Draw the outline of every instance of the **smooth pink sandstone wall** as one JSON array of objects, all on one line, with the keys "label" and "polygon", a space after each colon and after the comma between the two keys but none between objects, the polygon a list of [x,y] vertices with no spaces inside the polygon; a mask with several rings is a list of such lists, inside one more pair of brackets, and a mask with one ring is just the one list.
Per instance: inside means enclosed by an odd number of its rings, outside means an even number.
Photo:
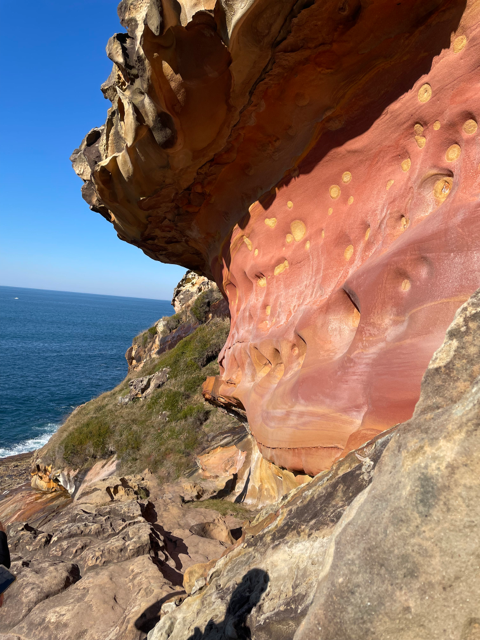
[{"label": "smooth pink sandstone wall", "polygon": [[480,115],[480,29],[474,24],[434,61],[431,72],[420,79],[411,90],[390,106],[368,131],[322,157],[319,145],[299,164],[299,175],[277,190],[268,209],[257,202],[235,229],[222,261],[221,278],[230,303],[232,330],[221,357],[222,375],[219,393],[239,399],[246,408],[251,429],[265,457],[279,465],[313,474],[329,467],[335,459],[393,425],[410,418],[419,395],[422,376],[457,309],[480,285],[480,132],[476,126]]}]

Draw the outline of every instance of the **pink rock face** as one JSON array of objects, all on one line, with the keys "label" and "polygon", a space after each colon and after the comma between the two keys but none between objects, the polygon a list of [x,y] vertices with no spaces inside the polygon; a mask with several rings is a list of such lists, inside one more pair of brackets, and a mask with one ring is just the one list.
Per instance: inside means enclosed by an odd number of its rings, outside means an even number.
[{"label": "pink rock face", "polygon": [[478,90],[480,79],[480,40],[476,26],[459,37],[434,62],[431,72],[420,79],[410,91],[390,106],[367,132],[324,155],[321,141],[299,165],[299,174],[276,190],[269,207],[256,203],[234,230],[229,244],[223,251],[222,283],[229,299],[233,328],[221,357],[222,373],[221,395],[239,398],[247,410],[250,426],[264,456],[278,465],[313,474],[329,467],[338,458],[385,429],[410,418],[419,395],[422,376],[434,351],[439,347],[457,308],[480,286],[480,139],[477,123],[480,113]]},{"label": "pink rock face", "polygon": [[215,279],[229,300],[232,330],[220,359],[222,376],[205,384],[205,397],[242,414],[243,406],[262,455],[279,466],[312,474],[327,468],[347,451],[412,415],[424,371],[459,305],[480,286],[480,137],[476,126],[480,115],[480,4],[475,0],[319,0],[315,1],[219,0],[200,9],[190,0],[172,6],[152,0],[140,3],[124,0],[119,13],[129,34],[112,38],[107,49],[115,67],[103,90],[112,103],[106,125],[90,132],[72,158],[89,205],[112,222],[120,238],[134,244],[154,259],[181,264]]}]

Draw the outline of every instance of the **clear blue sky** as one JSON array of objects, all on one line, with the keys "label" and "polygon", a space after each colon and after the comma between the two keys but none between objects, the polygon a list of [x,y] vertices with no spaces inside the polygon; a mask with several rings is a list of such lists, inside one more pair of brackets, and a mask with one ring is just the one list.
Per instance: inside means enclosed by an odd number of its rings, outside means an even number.
[{"label": "clear blue sky", "polygon": [[27,0],[21,3],[1,2],[3,67],[0,110],[0,285],[164,299],[170,299],[173,288],[186,270],[152,261],[138,249],[118,239],[112,226],[99,215],[91,211],[81,197],[81,181],[72,170],[69,157],[89,130],[104,123],[109,102],[103,98],[99,85],[109,76],[112,64],[106,56],[105,47],[110,35],[123,30],[118,20],[116,0]]}]

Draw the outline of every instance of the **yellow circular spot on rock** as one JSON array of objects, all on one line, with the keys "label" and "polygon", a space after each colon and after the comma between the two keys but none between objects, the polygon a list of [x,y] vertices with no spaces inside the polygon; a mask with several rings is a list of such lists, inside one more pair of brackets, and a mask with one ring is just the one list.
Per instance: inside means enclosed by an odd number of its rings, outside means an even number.
[{"label": "yellow circular spot on rock", "polygon": [[459,158],[461,154],[461,147],[457,144],[452,144],[448,149],[445,156],[447,162],[453,162]]},{"label": "yellow circular spot on rock", "polygon": [[351,195],[348,199],[347,204],[351,205],[353,203],[354,199],[353,195],[352,197]]},{"label": "yellow circular spot on rock", "polygon": [[258,251],[259,253],[258,249],[255,249],[254,254],[256,256],[258,256]]},{"label": "yellow circular spot on rock", "polygon": [[292,235],[297,242],[303,239],[306,233],[306,225],[300,220],[294,220],[290,226]]},{"label": "yellow circular spot on rock", "polygon": [[277,219],[274,217],[270,218],[266,218],[265,220],[265,223],[268,227],[273,228],[275,227],[277,223]]},{"label": "yellow circular spot on rock", "polygon": [[351,318],[351,323],[353,328],[359,327],[358,326],[360,322],[360,312],[355,308],[354,308],[352,317]]},{"label": "yellow circular spot on rock", "polygon": [[329,216],[333,214],[333,208],[330,207],[328,210],[328,212],[327,212]]},{"label": "yellow circular spot on rock", "polygon": [[434,195],[436,200],[441,203],[446,200],[451,191],[453,184],[453,180],[450,178],[441,178],[435,183],[434,188]]},{"label": "yellow circular spot on rock", "polygon": [[353,245],[348,245],[344,252],[344,256],[347,261],[351,258],[354,252],[354,248]]},{"label": "yellow circular spot on rock", "polygon": [[293,207],[293,203],[292,201],[288,201],[287,203],[287,207],[290,209],[294,208]]},{"label": "yellow circular spot on rock", "polygon": [[368,240],[369,237],[371,232],[371,228],[369,227],[368,227],[365,233],[365,240]]},{"label": "yellow circular spot on rock", "polygon": [[402,216],[401,221],[401,226],[404,231],[408,226],[409,224],[409,219],[404,216]]},{"label": "yellow circular spot on rock", "polygon": [[411,282],[407,279],[406,279],[402,281],[401,286],[401,290],[404,291],[408,291],[411,287]]},{"label": "yellow circular spot on rock", "polygon": [[289,234],[287,234],[286,237],[286,241],[289,245],[292,241],[293,243],[293,235]]},{"label": "yellow circular spot on rock", "polygon": [[257,282],[258,286],[262,287],[266,287],[267,282],[265,277],[263,276],[259,278],[258,278]]},{"label": "yellow circular spot on rock", "polygon": [[287,260],[284,261],[284,262],[276,266],[274,270],[274,276],[276,276],[284,272],[289,266],[289,264]]},{"label": "yellow circular spot on rock", "polygon": [[323,229],[321,233],[321,237],[324,238],[325,236],[325,230]]},{"label": "yellow circular spot on rock", "polygon": [[431,99],[432,95],[432,89],[431,87],[428,83],[421,86],[418,92],[418,98],[419,102],[424,103],[428,102]]},{"label": "yellow circular spot on rock", "polygon": [[266,309],[266,315],[270,315],[271,311],[271,306],[267,306]]},{"label": "yellow circular spot on rock", "polygon": [[394,184],[394,180],[392,179],[388,181],[386,185],[386,189],[389,190],[392,186]]},{"label": "yellow circular spot on rock", "polygon": [[330,196],[332,199],[336,199],[340,196],[341,192],[340,187],[337,185],[332,185],[329,190]]},{"label": "yellow circular spot on rock", "polygon": [[464,132],[469,135],[470,135],[474,134],[477,130],[478,126],[476,121],[472,119],[469,119],[464,123],[463,128]]},{"label": "yellow circular spot on rock", "polygon": [[347,171],[343,173],[342,178],[342,182],[346,184],[348,183],[352,180],[352,176],[351,172]]},{"label": "yellow circular spot on rock", "polygon": [[252,251],[252,246],[253,246],[251,241],[245,235],[243,238],[244,242],[249,250],[250,251]]},{"label": "yellow circular spot on rock", "polygon": [[467,41],[467,37],[463,35],[456,38],[453,43],[453,49],[455,53],[457,53],[464,49],[466,45]]},{"label": "yellow circular spot on rock", "polygon": [[310,249],[310,241],[307,241],[305,245],[305,249],[308,250]]},{"label": "yellow circular spot on rock", "polygon": [[422,149],[425,146],[426,142],[426,138],[423,136],[417,136],[419,135],[415,136],[415,140],[417,144],[418,147]]},{"label": "yellow circular spot on rock", "polygon": [[418,123],[414,125],[414,131],[415,135],[420,136],[423,134],[424,128],[420,123]]},{"label": "yellow circular spot on rock", "polygon": [[401,167],[404,172],[408,172],[411,167],[411,159],[408,158],[401,163]]},{"label": "yellow circular spot on rock", "polygon": [[437,131],[441,128],[441,124],[438,120],[434,122],[433,127],[434,130]]}]

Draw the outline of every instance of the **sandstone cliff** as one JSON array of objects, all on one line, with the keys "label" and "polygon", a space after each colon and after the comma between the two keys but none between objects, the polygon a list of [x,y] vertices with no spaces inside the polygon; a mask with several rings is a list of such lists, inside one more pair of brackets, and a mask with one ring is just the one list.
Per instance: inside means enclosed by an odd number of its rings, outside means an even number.
[{"label": "sandstone cliff", "polygon": [[[178,263],[216,282],[229,307],[231,322],[217,371],[203,384],[204,397],[244,424],[196,452],[197,467],[182,490],[183,500],[247,505],[251,509],[238,539],[221,557],[190,565],[182,576],[187,598],[163,610],[148,640],[203,640],[221,638],[356,640],[475,640],[480,629],[477,565],[479,484],[478,479],[479,374],[480,286],[479,145],[480,4],[475,0],[316,0],[263,0],[171,3],[167,0],[122,0],[118,15],[127,32],[113,36],[106,47],[114,69],[102,89],[111,104],[105,125],[89,132],[72,159],[88,204],[110,221],[120,238],[135,245],[155,260]],[[148,337],[130,368],[141,367],[142,378],[125,393],[126,405],[161,382],[163,374],[149,379],[148,359],[161,345]]]},{"label": "sandstone cliff", "polygon": [[264,458],[293,471],[317,473],[380,432],[410,418],[420,393],[421,376],[458,308],[479,284],[478,169],[480,160],[478,140],[479,6],[475,0],[386,1],[358,0],[213,2],[121,1],[118,16],[128,33],[113,35],[106,48],[114,69],[101,90],[112,103],[105,126],[90,131],[72,158],[76,172],[84,180],[83,195],[93,208],[111,221],[120,238],[134,244],[154,259],[181,264],[214,278],[229,302],[232,321],[229,337],[220,356],[221,374],[205,388],[210,398],[246,411],[250,427]]},{"label": "sandstone cliff", "polygon": [[219,638],[289,639],[302,640],[418,640],[475,640],[480,628],[480,583],[478,569],[480,487],[478,481],[480,453],[480,290],[461,308],[447,334],[444,344],[435,354],[423,378],[421,395],[412,419],[379,436],[316,477],[309,485],[295,490],[276,505],[266,508],[246,530],[245,540],[208,569],[203,589],[165,616],[148,636],[149,640],[213,640]]},{"label": "sandstone cliff", "polygon": [[0,611],[0,640],[98,640],[208,640],[234,638],[316,640],[388,640],[476,640],[480,617],[480,584],[476,559],[479,547],[480,495],[478,460],[480,424],[480,289],[459,311],[423,377],[421,396],[412,419],[381,434],[302,486],[295,487],[286,495],[256,514],[218,499],[204,499],[212,489],[211,478],[238,471],[247,455],[244,435],[232,434],[216,442],[204,453],[196,477],[160,487],[153,475],[110,477],[90,484],[72,500],[59,492],[25,499],[20,488],[0,502],[0,516],[8,525],[17,582],[7,593],[4,607]]}]

